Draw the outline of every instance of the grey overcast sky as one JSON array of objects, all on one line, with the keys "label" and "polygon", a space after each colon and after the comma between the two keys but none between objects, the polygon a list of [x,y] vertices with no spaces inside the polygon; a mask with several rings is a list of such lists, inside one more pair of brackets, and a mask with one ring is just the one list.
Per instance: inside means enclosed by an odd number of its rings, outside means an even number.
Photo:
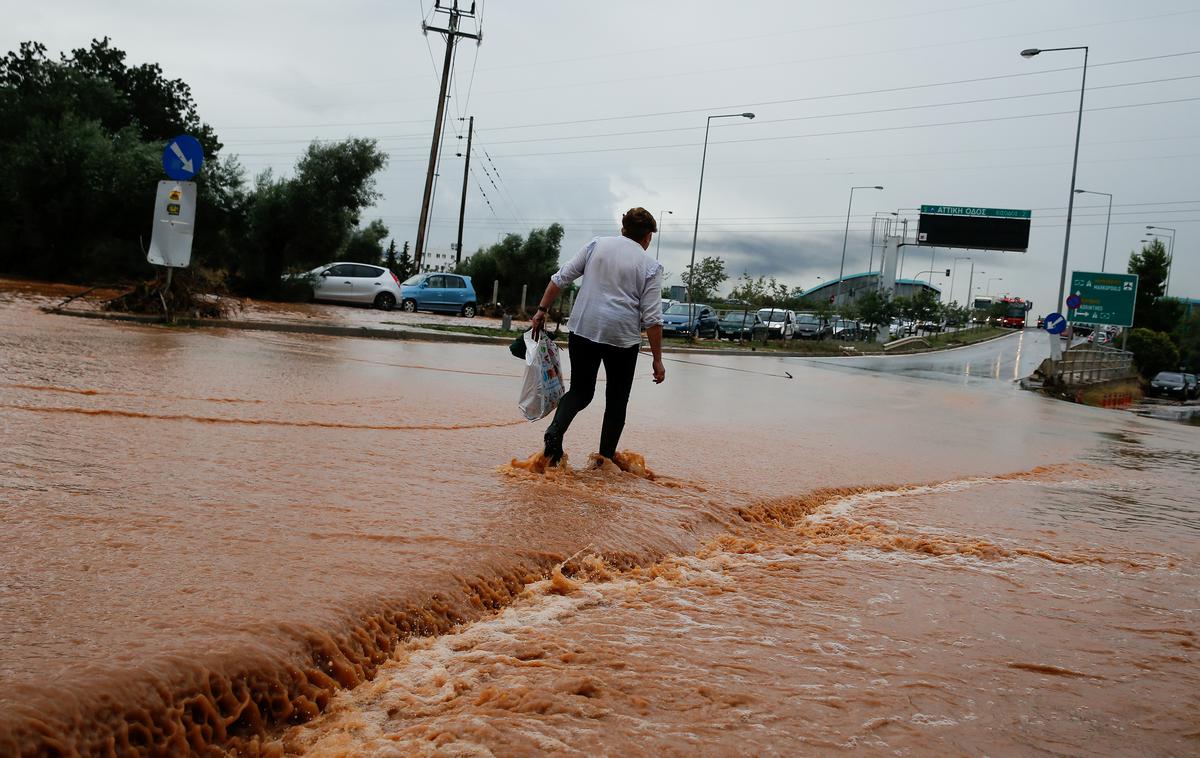
[{"label": "grey overcast sky", "polygon": [[[1037,314],[1051,310],[1061,262],[1082,58],[1079,52],[1048,53],[1026,60],[1018,52],[1027,47],[1091,46],[1077,187],[1114,194],[1107,268],[1122,271],[1148,224],[1178,229],[1171,293],[1200,298],[1200,181],[1200,6],[1193,0],[966,0],[815,2],[604,1],[494,0],[479,3],[483,43],[463,42],[458,49],[429,249],[446,251],[455,238],[462,173],[460,117],[476,117],[476,141],[468,196],[465,250],[492,244],[501,234],[561,222],[566,256],[597,234],[614,234],[622,211],[638,204],[661,216],[661,255],[676,284],[690,254],[705,115],[754,111],[758,118],[715,120],[710,137],[697,256],[721,255],[731,274],[769,275],[804,288],[837,274],[850,186],[880,184],[886,189],[855,192],[846,273],[867,270],[872,215],[939,203],[1033,210],[1033,231],[1028,254],[923,249],[906,255],[904,276],[950,265],[954,256],[971,256],[977,289],[1033,298]],[[129,0],[5,2],[0,40],[9,51],[25,40],[43,41],[55,54],[108,34],[133,63],[153,61],[191,85],[201,114],[252,175],[268,167],[287,174],[309,140],[375,137],[391,159],[377,186],[384,196],[363,219],[383,218],[398,242],[415,238],[444,45],[441,34],[422,35],[422,18],[437,23],[431,0],[217,1],[196,5]],[[1073,226],[1070,269],[1098,270],[1105,238],[1107,198],[1080,194]],[[957,266],[952,297],[966,299],[969,261]]]}]

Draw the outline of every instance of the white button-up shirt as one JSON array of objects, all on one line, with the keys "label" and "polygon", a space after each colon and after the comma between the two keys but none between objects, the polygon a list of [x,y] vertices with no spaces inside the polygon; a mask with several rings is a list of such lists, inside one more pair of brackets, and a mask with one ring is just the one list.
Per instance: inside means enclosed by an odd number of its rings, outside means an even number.
[{"label": "white button-up shirt", "polygon": [[553,283],[562,289],[583,275],[583,279],[570,316],[571,332],[592,341],[618,347],[640,345],[642,329],[662,324],[661,301],[661,285],[662,265],[647,254],[640,244],[628,237],[596,237],[570,259],[552,278]]}]

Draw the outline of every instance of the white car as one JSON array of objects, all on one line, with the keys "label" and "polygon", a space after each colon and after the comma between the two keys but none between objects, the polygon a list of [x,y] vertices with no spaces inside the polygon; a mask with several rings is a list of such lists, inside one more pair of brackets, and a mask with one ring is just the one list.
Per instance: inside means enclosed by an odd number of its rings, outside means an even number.
[{"label": "white car", "polygon": [[767,307],[758,309],[758,316],[768,330],[771,337],[780,337],[785,340],[793,338],[795,333],[796,318],[793,311],[784,309]]},{"label": "white car", "polygon": [[392,310],[401,299],[400,280],[389,270],[379,266],[349,262],[336,262],[318,267],[304,275],[311,282],[314,299],[332,301],[369,304],[386,311]]}]

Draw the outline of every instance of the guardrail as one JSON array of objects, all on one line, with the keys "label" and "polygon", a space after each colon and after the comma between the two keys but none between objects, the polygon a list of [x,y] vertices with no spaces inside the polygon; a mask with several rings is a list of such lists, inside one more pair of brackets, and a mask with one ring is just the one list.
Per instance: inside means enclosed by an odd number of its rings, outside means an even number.
[{"label": "guardrail", "polygon": [[1133,354],[1128,351],[1085,344],[1072,347],[1064,351],[1061,359],[1054,367],[1054,384],[1063,387],[1076,387],[1099,383],[1132,376],[1134,372],[1133,363]]}]

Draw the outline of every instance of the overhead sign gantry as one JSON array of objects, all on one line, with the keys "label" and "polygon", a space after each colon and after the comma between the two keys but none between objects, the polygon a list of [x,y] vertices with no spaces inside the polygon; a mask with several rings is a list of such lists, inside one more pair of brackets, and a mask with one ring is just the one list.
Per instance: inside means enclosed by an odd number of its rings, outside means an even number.
[{"label": "overhead sign gantry", "polygon": [[924,246],[1022,252],[1028,249],[1031,214],[1031,210],[1002,209],[944,205],[922,205],[917,236],[918,245]]}]

